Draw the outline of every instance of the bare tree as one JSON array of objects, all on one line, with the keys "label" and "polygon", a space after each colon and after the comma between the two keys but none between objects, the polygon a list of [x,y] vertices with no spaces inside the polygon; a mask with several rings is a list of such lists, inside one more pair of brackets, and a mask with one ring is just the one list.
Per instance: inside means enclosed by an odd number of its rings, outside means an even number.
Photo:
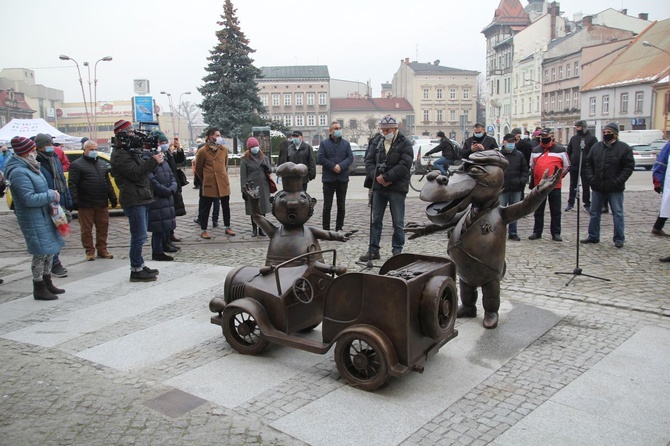
[{"label": "bare tree", "polygon": [[178,109],[178,113],[185,117],[188,123],[190,144],[192,144],[194,140],[193,135],[193,126],[194,122],[201,118],[201,111],[197,105],[188,101],[183,101]]},{"label": "bare tree", "polygon": [[477,99],[476,122],[486,122],[486,117],[485,115],[486,111],[486,103],[488,99],[488,93],[487,89],[486,76],[480,73],[477,78]]}]

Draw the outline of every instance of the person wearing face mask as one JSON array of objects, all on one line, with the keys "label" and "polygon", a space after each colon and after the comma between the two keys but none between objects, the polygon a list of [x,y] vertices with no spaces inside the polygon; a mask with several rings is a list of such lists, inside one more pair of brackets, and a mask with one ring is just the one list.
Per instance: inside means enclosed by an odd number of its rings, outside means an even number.
[{"label": "person wearing face mask", "polygon": [[[246,143],[247,149],[242,158],[240,165],[240,180],[241,190],[244,190],[248,183],[253,183],[259,190],[258,212],[254,212],[253,204],[247,200],[247,196],[243,192],[243,197],[245,200],[245,214],[250,216],[259,214],[263,216],[272,210],[270,198],[271,194],[267,178],[266,173],[270,173],[272,169],[268,159],[260,148],[258,140],[254,137],[249,137]],[[252,227],[251,237],[255,237],[258,235],[265,236],[262,229],[258,228],[252,217],[251,219]]]},{"label": "person wearing face mask", "polygon": [[360,257],[360,261],[366,262],[371,260],[380,259],[380,246],[384,214],[388,204],[390,210],[393,228],[392,243],[392,254],[396,255],[402,252],[405,242],[404,222],[405,212],[405,200],[409,189],[410,171],[414,158],[413,144],[411,139],[406,138],[403,133],[399,131],[397,121],[392,115],[386,115],[380,121],[379,128],[383,136],[375,147],[369,148],[365,160],[367,176],[373,180],[372,187],[372,220],[370,230],[370,243],[368,252]]},{"label": "person wearing face mask", "polygon": [[10,141],[15,154],[8,159],[5,166],[5,172],[10,183],[10,187],[14,202],[15,213],[29,253],[32,255],[31,269],[33,281],[33,296],[35,300],[55,300],[65,291],[54,286],[51,276],[53,256],[58,253],[64,244],[63,239],[58,231],[51,218],[51,204],[60,202],[59,193],[48,186],[47,181],[40,169],[40,163],[36,161],[37,156],[35,143],[28,138],[16,136]]},{"label": "person wearing face mask", "polygon": [[[184,152],[181,148],[177,139],[172,144],[168,143],[168,139],[164,133],[156,129],[153,134],[157,136],[159,145],[158,147],[161,151],[177,182],[177,190],[173,196],[175,213],[176,217],[186,215],[186,211],[182,193],[182,185],[179,180],[177,165],[184,162],[186,158]],[[182,249],[172,243],[182,241],[175,234],[173,229],[165,241],[163,248],[164,252],[176,252]]]},{"label": "person wearing face mask", "polygon": [[473,135],[465,140],[461,153],[462,158],[465,159],[469,157],[473,152],[487,150],[497,149],[498,145],[495,138],[488,136],[485,131],[484,125],[480,123],[476,123],[473,128]]},{"label": "person wearing face mask", "polygon": [[545,128],[540,131],[539,138],[540,144],[534,148],[531,155],[530,172],[531,189],[540,182],[545,171],[548,171],[550,176],[557,169],[563,169],[562,177],[554,188],[543,201],[534,213],[534,226],[533,233],[529,236],[529,240],[535,240],[541,238],[544,226],[544,218],[545,206],[548,200],[551,218],[550,229],[552,240],[562,242],[561,231],[561,195],[562,179],[570,169],[570,160],[564,147],[554,142],[553,135],[553,129]]},{"label": "person wearing face mask", "polygon": [[586,174],[592,190],[592,202],[588,230],[588,238],[582,239],[580,243],[593,244],[600,242],[600,225],[603,203],[609,203],[613,219],[614,231],[613,240],[616,248],[623,248],[625,240],[625,230],[623,205],[625,184],[633,172],[635,165],[633,153],[629,145],[618,139],[619,128],[617,123],[610,123],[603,128],[603,140],[595,144],[591,149],[586,159],[585,166]]},{"label": "person wearing face mask", "polygon": [[231,218],[229,201],[231,192],[228,171],[228,151],[217,139],[221,137],[220,130],[211,127],[206,133],[207,143],[197,152],[195,160],[195,174],[200,178],[202,185],[200,189],[200,193],[203,204],[200,211],[199,220],[201,228],[200,236],[204,239],[212,239],[207,230],[210,210],[214,202],[220,201],[226,236],[236,236],[235,232],[230,228]]},{"label": "person wearing face mask", "polygon": [[568,202],[565,211],[569,211],[573,209],[577,193],[577,185],[579,178],[580,158],[582,162],[581,173],[582,199],[584,209],[590,213],[591,199],[591,194],[589,182],[584,167],[584,163],[592,147],[599,140],[587,129],[587,122],[581,119],[575,123],[576,134],[571,137],[567,148],[567,152],[570,159],[571,166],[570,173],[570,185]]},{"label": "person wearing face mask", "polygon": [[316,164],[312,147],[303,141],[303,137],[302,132],[296,130],[292,134],[292,138],[287,150],[287,161],[290,161],[296,164],[305,164],[308,168],[308,174],[303,179],[303,191],[307,191],[308,182],[312,180],[316,177]]},{"label": "person wearing face mask", "polygon": [[334,194],[336,197],[337,212],[336,216],[335,231],[342,231],[344,223],[346,199],[349,180],[349,167],[353,162],[353,155],[350,143],[342,137],[342,130],[339,122],[333,121],[330,126],[328,139],[324,140],[320,143],[317,155],[317,164],[322,165],[323,196],[324,200],[322,220],[322,226],[324,230],[330,230],[331,212]]},{"label": "person wearing face mask", "polygon": [[[81,242],[84,249],[86,261],[94,261],[97,249],[97,258],[110,259],[114,257],[108,250],[107,243],[109,224],[108,202],[114,208],[117,204],[117,198],[110,179],[109,173],[103,164],[98,159],[98,146],[93,140],[87,140],[83,145],[83,155],[71,163],[68,178],[68,185],[73,203],[73,208],[78,210],[78,221],[80,226]],[[94,245],[93,238],[93,227],[95,227],[96,236]]]},{"label": "person wearing face mask", "polygon": [[7,146],[2,146],[0,150],[0,171],[4,171],[4,166],[11,153],[8,149]]},{"label": "person wearing face mask", "polygon": [[[499,196],[501,206],[509,206],[522,200],[522,192],[528,180],[529,168],[524,156],[516,147],[517,142],[515,134],[506,134],[503,139],[503,146],[500,151],[507,160],[509,164],[504,171],[504,178],[503,191]],[[517,220],[508,224],[508,239],[514,241],[520,241],[517,231]]]},{"label": "person wearing face mask", "polygon": [[[55,153],[51,135],[39,133],[35,137],[35,142],[37,150],[37,160],[40,164],[40,168],[42,173],[47,180],[49,187],[58,191],[60,196],[60,204],[63,210],[70,212],[73,209],[71,197],[64,174],[63,166]],[[51,274],[55,277],[63,278],[67,276],[67,268],[63,266],[59,258],[59,253],[55,253],[53,260],[53,264]]]}]

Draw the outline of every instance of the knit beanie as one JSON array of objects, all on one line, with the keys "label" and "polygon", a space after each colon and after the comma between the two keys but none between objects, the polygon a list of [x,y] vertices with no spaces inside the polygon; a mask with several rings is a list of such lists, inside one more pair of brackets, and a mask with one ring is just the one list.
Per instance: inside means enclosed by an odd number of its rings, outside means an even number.
[{"label": "knit beanie", "polygon": [[38,149],[42,147],[50,146],[52,143],[52,137],[47,134],[40,133],[36,135],[34,140],[35,144]]},{"label": "knit beanie", "polygon": [[121,131],[126,131],[130,128],[132,128],[132,123],[128,121],[124,120],[120,120],[114,123],[114,130],[113,130],[115,134]]},{"label": "knit beanie", "polygon": [[608,129],[612,131],[615,135],[618,135],[619,133],[619,127],[617,123],[608,123],[604,128],[604,129]]},{"label": "knit beanie", "polygon": [[20,136],[17,136],[11,139],[11,145],[16,155],[21,156],[26,154],[36,147],[34,142],[28,138]]},{"label": "knit beanie", "polygon": [[254,147],[258,147],[259,145],[259,141],[254,137],[249,137],[246,143],[247,149],[250,149]]},{"label": "knit beanie", "polygon": [[392,115],[388,114],[381,119],[379,126],[382,129],[387,129],[396,128],[398,127],[397,120]]}]

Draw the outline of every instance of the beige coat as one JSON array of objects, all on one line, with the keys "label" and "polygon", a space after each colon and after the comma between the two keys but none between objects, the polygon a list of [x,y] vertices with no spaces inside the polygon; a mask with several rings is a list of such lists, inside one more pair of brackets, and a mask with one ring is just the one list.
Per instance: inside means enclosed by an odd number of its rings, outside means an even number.
[{"label": "beige coat", "polygon": [[202,195],[206,197],[220,197],[229,196],[231,192],[227,170],[228,164],[228,151],[224,146],[219,145],[216,151],[211,150],[207,144],[198,150],[195,159],[195,172],[202,182]]}]

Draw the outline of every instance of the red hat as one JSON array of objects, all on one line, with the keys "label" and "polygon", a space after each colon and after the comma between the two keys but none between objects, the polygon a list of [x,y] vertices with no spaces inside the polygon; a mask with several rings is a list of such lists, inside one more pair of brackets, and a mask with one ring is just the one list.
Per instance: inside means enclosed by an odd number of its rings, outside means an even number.
[{"label": "red hat", "polygon": [[20,136],[16,136],[11,139],[11,146],[16,154],[20,156],[24,156],[36,147],[35,143],[31,139],[24,137]]},{"label": "red hat", "polygon": [[114,123],[114,130],[113,130],[115,134],[121,131],[123,131],[133,127],[132,123],[128,121],[124,120],[120,120]]},{"label": "red hat", "polygon": [[254,147],[258,147],[260,145],[258,140],[254,137],[249,137],[246,143],[247,149],[250,149]]}]

